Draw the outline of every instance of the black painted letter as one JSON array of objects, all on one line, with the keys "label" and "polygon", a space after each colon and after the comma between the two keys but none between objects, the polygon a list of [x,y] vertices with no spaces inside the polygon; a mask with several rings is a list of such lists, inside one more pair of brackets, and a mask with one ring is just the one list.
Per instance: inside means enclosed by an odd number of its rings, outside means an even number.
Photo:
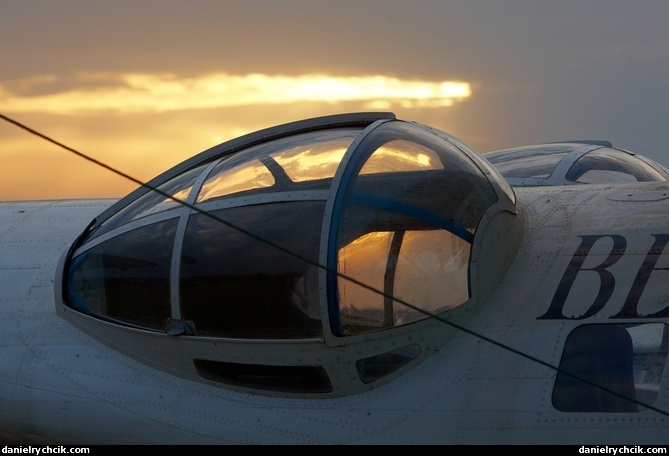
[{"label": "black painted letter", "polygon": [[[624,254],[626,247],[626,239],[620,235],[581,235],[582,241],[573,256],[558,286],[548,311],[537,319],[572,319],[576,320],[590,317],[601,310],[611,297],[615,286],[615,278],[607,269],[619,260]],[[588,310],[579,317],[567,317],[563,315],[563,307],[576,277],[580,271],[596,271],[600,278],[600,288],[595,300]],[[599,266],[592,268],[581,268],[584,262],[594,244],[600,239],[610,237],[614,243],[613,247],[607,258]]]},{"label": "black painted letter", "polygon": [[638,318],[642,317],[653,318],[666,318],[669,314],[669,306],[660,311],[653,314],[643,316],[639,315],[637,307],[641,295],[650,277],[651,273],[655,270],[662,270],[669,271],[669,267],[659,268],[654,268],[657,262],[664,249],[669,241],[669,234],[654,234],[655,242],[649,250],[645,259],[642,265],[638,271],[634,282],[623,307],[619,313],[610,318]]}]

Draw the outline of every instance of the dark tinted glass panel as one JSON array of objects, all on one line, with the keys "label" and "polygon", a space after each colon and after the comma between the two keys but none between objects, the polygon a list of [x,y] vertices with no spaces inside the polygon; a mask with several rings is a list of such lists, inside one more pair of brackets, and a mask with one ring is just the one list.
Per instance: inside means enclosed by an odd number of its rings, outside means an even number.
[{"label": "dark tinted glass panel", "polygon": [[324,368],[319,366],[285,366],[263,365],[233,363],[204,360],[195,360],[194,363],[199,375],[210,380],[236,386],[274,391],[297,393],[328,393],[332,391],[332,386]]},{"label": "dark tinted glass panel", "polygon": [[169,284],[171,255],[177,219],[172,219],[163,222],[145,226],[120,235],[85,252],[72,260],[69,267],[67,288],[70,306],[88,313],[150,329],[164,329],[170,316],[170,301]]},{"label": "dark tinted glass panel", "polygon": [[356,368],[362,381],[367,384],[378,380],[388,375],[402,367],[420,355],[421,351],[420,346],[414,344],[394,350],[390,352],[363,359],[356,362]]},{"label": "dark tinted glass panel", "polygon": [[[216,211],[212,215],[220,220],[201,214],[191,216],[184,241],[181,268],[181,301],[183,318],[193,321],[198,335],[244,338],[304,338],[322,335],[318,296],[318,267],[309,262],[317,264],[324,202],[309,201],[305,202],[288,202],[232,208]],[[220,221],[226,221],[246,231],[241,231]]]},{"label": "dark tinted glass panel", "polygon": [[560,371],[557,375],[553,395],[553,403],[556,409],[569,412],[637,412],[643,410],[645,405],[652,406],[656,400],[667,356],[668,332],[664,323],[646,323],[637,325],[617,325],[613,324],[587,325],[576,328],[568,337],[560,364]]}]

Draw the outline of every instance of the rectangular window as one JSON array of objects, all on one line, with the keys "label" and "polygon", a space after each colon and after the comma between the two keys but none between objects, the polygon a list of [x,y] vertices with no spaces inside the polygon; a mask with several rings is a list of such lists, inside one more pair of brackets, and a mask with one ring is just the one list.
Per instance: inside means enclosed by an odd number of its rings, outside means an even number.
[{"label": "rectangular window", "polygon": [[667,346],[668,338],[667,325],[660,323],[645,323],[643,324],[616,324],[586,325],[576,328],[568,337],[560,365],[560,371],[557,375],[553,395],[553,404],[557,410],[568,412],[639,412],[654,404],[657,398],[661,379],[667,356]]}]

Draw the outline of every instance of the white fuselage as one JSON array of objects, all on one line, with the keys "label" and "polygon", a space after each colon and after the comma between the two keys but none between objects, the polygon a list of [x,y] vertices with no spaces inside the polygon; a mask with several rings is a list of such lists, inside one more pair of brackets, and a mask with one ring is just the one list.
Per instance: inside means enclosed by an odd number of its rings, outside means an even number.
[{"label": "white fuselage", "polygon": [[[91,221],[114,201],[91,200],[0,203],[0,441],[9,443],[72,444],[264,444],[666,444],[669,427],[669,416],[652,409],[635,413],[569,412],[556,410],[551,398],[558,367],[569,331],[580,325],[615,321],[668,323],[662,311],[667,305],[667,254],[661,254],[639,296],[630,298],[639,283],[638,274],[660,234],[669,234],[669,185],[655,183],[632,185],[598,185],[515,189],[524,218],[523,241],[505,277],[488,301],[479,304],[466,323],[470,332],[459,332],[434,355],[388,383],[361,393],[329,398],[301,398],[254,394],[181,377],[118,351],[83,332],[56,313],[54,302],[55,271],[61,256]],[[570,284],[564,275],[567,268],[588,235],[593,243],[580,270],[574,273]],[[669,372],[664,368],[654,408],[669,412]],[[611,254],[611,236],[624,237],[625,247],[604,273],[596,273],[597,266]],[[612,277],[612,291],[603,291],[603,276]],[[554,297],[560,287],[564,300]],[[621,309],[637,311],[620,316]]]}]

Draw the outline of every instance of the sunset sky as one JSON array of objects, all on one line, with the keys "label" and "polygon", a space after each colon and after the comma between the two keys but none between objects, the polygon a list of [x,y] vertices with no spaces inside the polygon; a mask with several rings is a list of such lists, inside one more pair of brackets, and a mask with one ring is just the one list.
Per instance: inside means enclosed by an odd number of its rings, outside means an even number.
[{"label": "sunset sky", "polygon": [[[401,119],[418,121],[450,133],[482,153],[500,148],[567,139],[604,139],[669,166],[669,0],[592,0],[335,0],[116,0],[112,2],[81,0],[9,0],[0,2],[0,113],[140,180],[147,180],[189,157],[226,140],[262,128],[311,117],[357,111],[392,111]],[[123,196],[137,185],[0,119],[0,200]]]}]

